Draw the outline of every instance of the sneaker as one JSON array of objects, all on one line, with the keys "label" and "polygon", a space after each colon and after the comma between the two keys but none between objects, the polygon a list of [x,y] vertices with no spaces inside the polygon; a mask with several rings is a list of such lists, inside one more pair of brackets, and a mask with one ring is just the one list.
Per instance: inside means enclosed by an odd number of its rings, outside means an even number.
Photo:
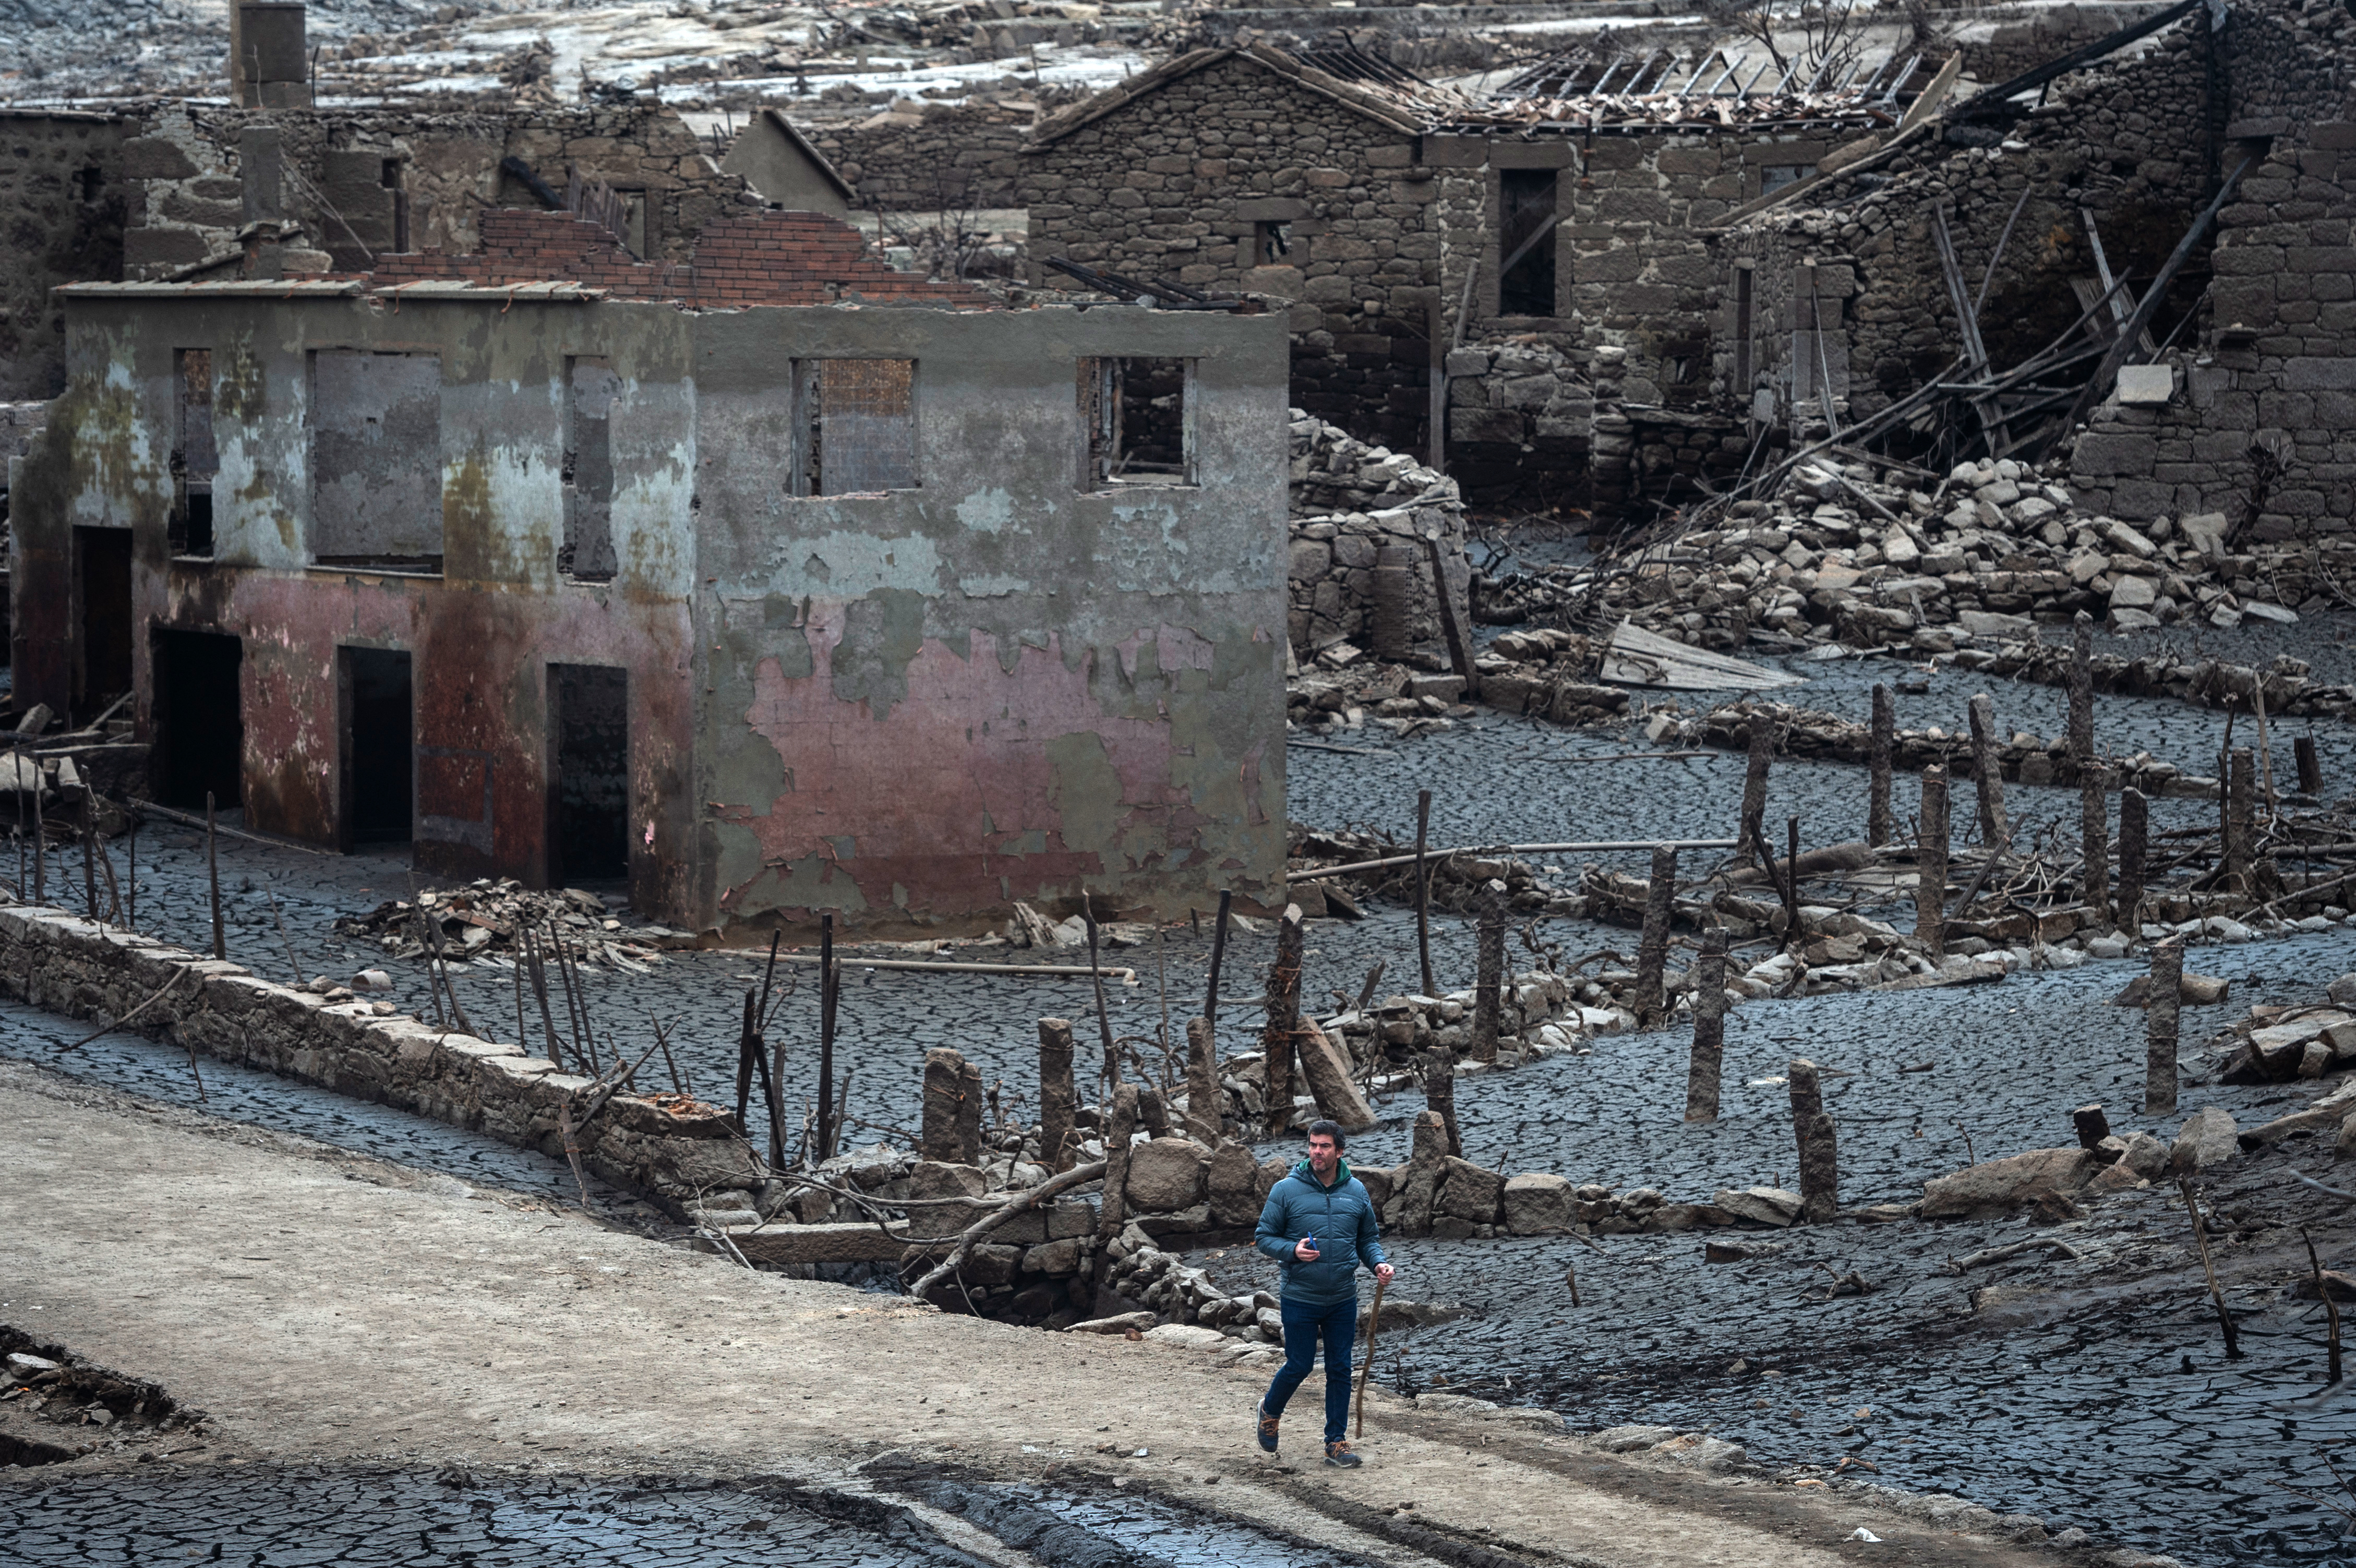
[{"label": "sneaker", "polygon": [[1278,1451],[1280,1417],[1268,1413],[1263,1404],[1258,1408],[1258,1440],[1259,1448],[1272,1455]]},{"label": "sneaker", "polygon": [[1351,1445],[1347,1440],[1335,1440],[1326,1444],[1324,1463],[1328,1466],[1341,1467],[1359,1467],[1363,1462],[1362,1458],[1353,1451]]}]

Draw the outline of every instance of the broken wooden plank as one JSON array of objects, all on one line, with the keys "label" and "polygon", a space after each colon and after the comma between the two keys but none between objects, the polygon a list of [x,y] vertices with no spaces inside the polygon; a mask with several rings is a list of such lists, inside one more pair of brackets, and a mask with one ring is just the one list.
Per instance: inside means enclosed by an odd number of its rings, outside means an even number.
[{"label": "broken wooden plank", "polygon": [[1757,690],[1806,684],[1804,677],[1678,643],[1624,621],[1614,629],[1603,653],[1599,672],[1600,678],[1610,682],[1677,689],[1727,689]]}]

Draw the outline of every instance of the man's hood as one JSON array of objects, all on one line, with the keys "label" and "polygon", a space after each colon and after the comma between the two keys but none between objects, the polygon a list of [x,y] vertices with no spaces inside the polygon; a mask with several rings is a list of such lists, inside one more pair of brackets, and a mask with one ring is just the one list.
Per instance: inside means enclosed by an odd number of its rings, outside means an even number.
[{"label": "man's hood", "polygon": [[1310,1160],[1304,1157],[1296,1166],[1292,1173],[1296,1177],[1316,1186],[1323,1191],[1333,1191],[1348,1183],[1352,1178],[1346,1157],[1337,1158],[1335,1180],[1329,1184],[1319,1179]]}]

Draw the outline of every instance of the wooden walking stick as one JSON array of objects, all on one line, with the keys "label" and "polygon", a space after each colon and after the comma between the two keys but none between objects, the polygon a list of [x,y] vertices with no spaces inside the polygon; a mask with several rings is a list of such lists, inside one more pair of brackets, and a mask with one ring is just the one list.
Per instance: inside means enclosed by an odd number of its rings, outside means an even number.
[{"label": "wooden walking stick", "polygon": [[1361,1371],[1355,1396],[1355,1438],[1363,1441],[1364,1404],[1367,1381],[1371,1374],[1375,1339],[1379,1328],[1379,1312],[1387,1281],[1378,1277],[1374,1305],[1369,1318],[1366,1358]]}]

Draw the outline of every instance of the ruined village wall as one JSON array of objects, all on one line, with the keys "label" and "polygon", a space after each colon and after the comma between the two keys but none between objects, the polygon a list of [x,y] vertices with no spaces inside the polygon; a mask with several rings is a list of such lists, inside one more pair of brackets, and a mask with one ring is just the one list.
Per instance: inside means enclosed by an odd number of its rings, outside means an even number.
[{"label": "ruined village wall", "polygon": [[65,372],[63,311],[49,291],[60,284],[85,279],[120,279],[123,265],[123,232],[130,204],[123,180],[124,123],[109,116],[62,112],[0,112],[0,229],[10,248],[9,266],[0,272],[0,401],[47,399],[62,389]]},{"label": "ruined village wall", "polygon": [[904,101],[868,119],[848,125],[800,125],[806,137],[857,191],[861,206],[886,211],[920,211],[1012,208],[1023,205],[1023,148],[1036,115],[1029,110],[986,102],[954,104]]},{"label": "ruined village wall", "polygon": [[[972,927],[1018,900],[1066,911],[1086,895],[1170,918],[1232,889],[1245,901],[1281,903],[1284,860],[1285,326],[1279,315],[1054,308],[1016,313],[812,309],[696,320],[698,439],[694,683],[699,694],[699,923],[847,911],[857,923]],[[776,367],[796,354],[915,360],[914,484],[870,494],[793,496],[781,485],[777,455],[796,440]],[[1172,356],[1193,361],[1194,483],[1083,489],[1084,432],[1075,360],[1096,356]]]},{"label": "ruined village wall", "polygon": [[2348,52],[2356,47],[2356,18],[2335,7],[2282,15],[2236,7],[2220,40],[2230,84],[2224,159],[2258,158],[2220,215],[2203,344],[2173,354],[2174,394],[2166,405],[2099,408],[2072,453],[2072,485],[2083,497],[2126,518],[2221,510],[2263,540],[2356,529],[2356,89],[2345,84]]},{"label": "ruined village wall", "polygon": [[284,210],[345,268],[365,268],[395,247],[395,190],[385,183],[385,163],[394,162],[408,209],[409,248],[468,253],[480,246],[479,214],[488,208],[540,208],[528,187],[498,166],[507,155],[519,158],[562,196],[569,162],[645,207],[643,227],[650,258],[684,261],[705,224],[756,205],[736,176],[720,173],[705,147],[675,114],[653,105],[535,107],[526,110],[252,110],[168,104],[145,112],[141,134],[127,144],[138,187],[126,248],[131,276],[155,277],[234,247],[243,211],[238,144],[245,128],[266,124],[279,131],[290,175],[284,192]]},{"label": "ruined village wall", "polygon": [[[1130,275],[1170,279],[1199,289],[1255,290],[1292,300],[1291,402],[1380,445],[1421,450],[1430,372],[1430,319],[1440,246],[1428,213],[1439,195],[1433,170],[1417,161],[1417,140],[1243,59],[1230,58],[1192,71],[1028,155],[1023,178],[1034,287],[1075,286],[1039,263],[1052,254]],[[1290,251],[1281,266],[1248,266],[1256,220],[1290,224]]]}]

